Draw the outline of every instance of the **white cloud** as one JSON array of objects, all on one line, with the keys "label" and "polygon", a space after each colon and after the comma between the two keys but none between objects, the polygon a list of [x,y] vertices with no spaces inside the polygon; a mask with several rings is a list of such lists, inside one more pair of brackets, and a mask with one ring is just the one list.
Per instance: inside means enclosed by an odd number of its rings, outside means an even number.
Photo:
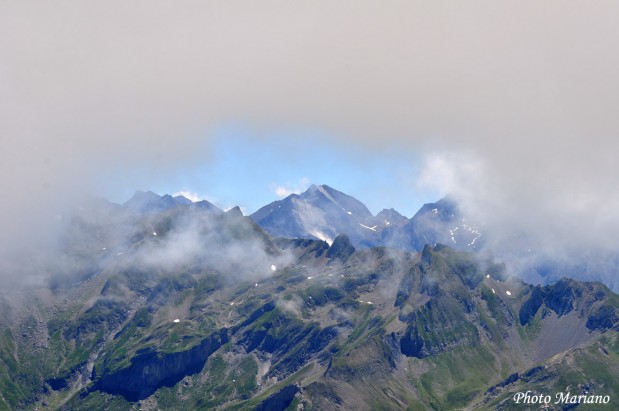
[{"label": "white cloud", "polygon": [[437,190],[437,195],[454,194],[468,187],[467,181],[476,181],[483,173],[483,168],[482,164],[473,153],[433,153],[426,156],[420,173],[417,182],[418,187],[425,190]]},{"label": "white cloud", "polygon": [[[619,42],[618,2],[551,1],[547,2],[452,2],[448,8],[437,2],[396,2],[388,9],[378,2],[297,2],[286,7],[267,1],[267,5],[236,2],[197,2],[188,8],[161,1],[123,2],[26,2],[4,2],[0,16],[0,120],[2,131],[0,189],[7,201],[0,204],[0,260],[12,254],[11,247],[33,244],[32,232],[53,234],[56,209],[74,202],[71,193],[111,184],[139,187],[177,174],[178,168],[203,165],[212,130],[233,118],[262,130],[283,127],[317,127],[337,136],[340,142],[373,150],[386,144],[411,152],[471,150],[484,169],[476,179],[467,165],[449,170],[450,162],[434,163],[434,176],[443,188],[466,192],[482,216],[507,233],[512,225],[555,240],[576,239],[614,248],[619,230],[618,141]],[[302,190],[296,184],[275,184],[271,190],[280,197]],[[471,159],[460,155],[465,164]]]},{"label": "white cloud", "polygon": [[196,193],[188,191],[178,191],[172,194],[174,197],[178,196],[182,196],[192,201],[193,202],[197,202],[205,199],[205,198]]},{"label": "white cloud", "polygon": [[274,188],[274,190],[275,194],[280,198],[284,198],[294,193],[296,193],[295,191],[283,186],[278,186]]},{"label": "white cloud", "polygon": [[280,198],[284,198],[292,194],[299,194],[304,191],[309,187],[310,183],[308,178],[303,177],[301,180],[294,184],[287,183],[282,185],[278,185],[274,184],[272,185],[271,190]]}]

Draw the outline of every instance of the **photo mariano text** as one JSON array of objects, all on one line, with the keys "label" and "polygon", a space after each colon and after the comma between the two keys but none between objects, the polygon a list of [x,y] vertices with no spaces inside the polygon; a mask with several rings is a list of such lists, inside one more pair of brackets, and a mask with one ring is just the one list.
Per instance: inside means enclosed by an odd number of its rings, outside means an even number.
[{"label": "photo mariano text", "polygon": [[596,404],[607,404],[611,401],[610,395],[572,394],[568,391],[555,393],[554,395],[546,394],[540,394],[530,391],[518,392],[514,394],[513,401],[517,404]]}]

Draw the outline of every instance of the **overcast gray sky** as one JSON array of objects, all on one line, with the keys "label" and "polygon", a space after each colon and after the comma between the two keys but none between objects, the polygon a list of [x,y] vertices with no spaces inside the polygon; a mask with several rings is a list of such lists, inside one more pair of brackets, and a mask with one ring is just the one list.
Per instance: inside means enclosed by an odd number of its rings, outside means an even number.
[{"label": "overcast gray sky", "polygon": [[378,153],[387,144],[420,154],[426,165],[416,184],[402,189],[454,192],[471,213],[506,231],[516,228],[540,235],[541,242],[560,249],[563,243],[617,245],[619,224],[617,148],[619,101],[619,3],[612,1],[259,1],[91,1],[26,2],[0,2],[0,129],[2,141],[0,187],[3,199],[0,205],[1,243],[7,245],[45,221],[44,210],[75,192],[114,184],[139,187],[177,170],[209,160],[209,131],[228,122],[241,122],[256,130],[256,143],[269,144],[268,130],[320,128],[341,141]]}]

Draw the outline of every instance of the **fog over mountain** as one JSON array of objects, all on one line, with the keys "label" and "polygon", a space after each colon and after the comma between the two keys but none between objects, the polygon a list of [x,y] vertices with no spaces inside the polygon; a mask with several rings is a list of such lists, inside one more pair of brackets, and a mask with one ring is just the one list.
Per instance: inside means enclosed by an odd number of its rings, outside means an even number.
[{"label": "fog over mountain", "polygon": [[306,191],[266,205],[250,216],[244,216],[239,207],[224,211],[205,200],[193,202],[182,195],[172,196],[139,191],[123,204],[115,204],[101,198],[85,197],[66,214],[56,216],[56,233],[52,242],[35,242],[2,260],[3,280],[0,290],[6,292],[16,285],[56,286],[76,284],[119,267],[166,273],[204,265],[238,279],[251,280],[270,276],[273,267],[288,264],[292,256],[278,251],[273,239],[289,239],[302,242],[320,240],[324,247],[362,249],[377,247],[409,252],[420,252],[427,246],[444,246],[471,253],[470,257],[485,265],[486,260],[504,264],[510,274],[535,284],[551,284],[564,277],[587,281],[600,281],[616,291],[619,287],[616,274],[619,255],[616,251],[582,246],[572,258],[567,258],[558,253],[550,254],[521,232],[511,233],[511,242],[501,244],[488,226],[473,219],[462,211],[459,203],[451,197],[423,205],[409,220],[393,209],[385,209],[374,215],[357,199],[327,185],[312,185]]},{"label": "fog over mountain", "polygon": [[[256,4],[234,1],[221,4],[111,1],[82,4],[66,1],[43,4],[23,0],[0,5],[0,119],[2,139],[0,184],[3,200],[0,205],[2,273],[15,272],[8,259],[31,255],[57,241],[57,211],[77,203],[79,191],[104,192],[112,187],[149,187],[151,181],[177,181],[179,168],[208,162],[212,129],[233,120],[247,124],[260,144],[269,144],[272,130],[316,128],[329,131],[330,138],[381,155],[387,147],[425,157],[417,185],[402,190],[434,190],[437,199],[451,193],[466,214],[483,223],[493,242],[507,255],[515,240],[573,266],[588,255],[597,255],[598,269],[614,277],[616,261],[608,255],[619,246],[619,176],[616,165],[619,102],[617,2],[451,2],[444,4],[399,1],[386,5],[369,2],[306,2],[290,4],[273,0]],[[317,139],[317,146],[331,141]]]},{"label": "fog over mountain", "polygon": [[[27,277],[38,287],[0,289],[0,409],[31,410],[165,409],[278,410],[468,409],[489,410],[511,405],[519,391],[566,392],[570,407],[575,401],[600,402],[612,409],[619,394],[619,296],[601,283],[565,278],[548,285],[532,285],[516,277],[510,267],[471,249],[483,246],[483,227],[473,229],[450,198],[424,205],[410,220],[368,229],[354,215],[368,210],[361,202],[329,186],[311,186],[305,193],[265,206],[264,229],[236,207],[224,212],[211,204],[150,192],[137,192],[122,205],[91,197],[60,219],[62,231],[56,246],[33,254],[38,260],[22,262],[41,278]],[[291,226],[325,234],[329,228],[353,230],[354,237],[341,233],[330,242],[309,238],[285,238],[268,232],[285,228],[278,216],[297,216],[286,220]],[[398,218],[396,210],[376,215],[365,213],[364,223],[385,215]],[[367,247],[369,241],[393,240],[393,247]],[[401,235],[381,236],[395,228]]]}]

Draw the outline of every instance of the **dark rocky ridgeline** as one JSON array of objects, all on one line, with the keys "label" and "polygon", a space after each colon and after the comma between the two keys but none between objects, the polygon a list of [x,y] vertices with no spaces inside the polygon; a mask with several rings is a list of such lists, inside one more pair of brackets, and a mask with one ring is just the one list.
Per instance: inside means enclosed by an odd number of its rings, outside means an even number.
[{"label": "dark rocky ridgeline", "polygon": [[430,301],[420,309],[411,315],[408,321],[408,326],[400,342],[401,351],[405,356],[421,358],[442,353],[460,346],[472,347],[480,344],[480,336],[475,324],[470,322],[464,315],[463,307],[448,301]]},{"label": "dark rocky ridgeline", "polygon": [[93,370],[94,384],[91,391],[100,390],[112,394],[121,395],[131,401],[135,401],[146,398],[159,388],[165,386],[174,386],[186,376],[195,374],[201,371],[210,355],[229,341],[228,330],[223,329],[206,338],[193,348],[185,351],[170,353],[165,353],[154,351],[139,353],[131,359],[131,364],[126,368],[110,373],[103,372],[97,369]]},{"label": "dark rocky ridgeline", "polygon": [[559,317],[575,312],[579,318],[586,318],[586,326],[589,330],[602,331],[612,329],[619,330],[619,300],[604,284],[593,282],[581,282],[565,278],[552,285],[532,287],[530,294],[519,310],[520,325],[528,325],[540,311],[543,318],[553,311]]},{"label": "dark rocky ridgeline", "polygon": [[324,256],[329,248],[329,245],[325,241],[309,239],[296,239],[276,238],[276,244],[283,250],[291,250],[296,256],[299,262],[303,262]]},{"label": "dark rocky ridgeline", "polygon": [[598,331],[604,331],[610,329],[617,331],[619,331],[619,311],[616,306],[609,304],[603,304],[594,312],[588,317],[586,325],[588,329]]},{"label": "dark rocky ridgeline", "polygon": [[354,253],[355,249],[351,243],[347,235],[341,234],[336,237],[326,254],[327,257],[334,260],[338,260],[344,262]]},{"label": "dark rocky ridgeline", "polygon": [[248,353],[256,351],[270,354],[276,363],[269,372],[270,376],[284,378],[295,372],[316,354],[323,350],[338,334],[336,327],[321,328],[317,322],[306,322],[291,316],[274,307],[273,303],[269,303],[255,311],[241,326],[244,330],[238,334],[238,343]]}]

